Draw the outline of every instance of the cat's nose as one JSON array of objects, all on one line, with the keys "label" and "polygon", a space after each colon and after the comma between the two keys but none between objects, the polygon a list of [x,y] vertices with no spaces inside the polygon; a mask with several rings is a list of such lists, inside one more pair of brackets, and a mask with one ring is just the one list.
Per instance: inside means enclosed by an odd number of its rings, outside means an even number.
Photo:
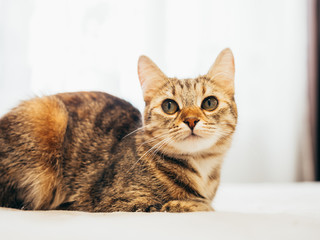
[{"label": "cat's nose", "polygon": [[186,118],[184,121],[184,123],[188,125],[191,130],[193,130],[195,126],[199,121],[199,119],[194,117],[189,117],[191,118]]}]

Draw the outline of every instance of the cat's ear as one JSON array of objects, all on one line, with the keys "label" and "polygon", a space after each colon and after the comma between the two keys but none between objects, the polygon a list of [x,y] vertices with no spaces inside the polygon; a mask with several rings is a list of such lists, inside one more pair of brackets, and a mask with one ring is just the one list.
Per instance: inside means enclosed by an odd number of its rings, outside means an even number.
[{"label": "cat's ear", "polygon": [[160,70],[152,60],[145,56],[140,56],[139,60],[138,61],[138,74],[141,86],[143,93],[144,100],[147,102],[148,101],[154,96],[159,89],[160,87],[163,83],[165,79],[167,79],[166,75]]},{"label": "cat's ear", "polygon": [[232,52],[229,48],[225,48],[227,49],[222,50],[216,59],[214,64],[211,67],[206,76],[220,84],[228,90],[234,93],[234,77],[235,73],[234,58]]}]

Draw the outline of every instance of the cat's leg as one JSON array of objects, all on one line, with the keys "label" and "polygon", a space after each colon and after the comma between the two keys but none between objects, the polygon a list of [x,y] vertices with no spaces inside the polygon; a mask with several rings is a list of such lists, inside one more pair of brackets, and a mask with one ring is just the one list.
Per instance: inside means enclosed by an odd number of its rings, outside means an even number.
[{"label": "cat's leg", "polygon": [[116,211],[135,212],[159,212],[162,206],[162,204],[154,202],[144,198],[139,198],[137,199],[136,199],[127,203],[123,203],[117,206],[118,205],[114,205],[110,208],[111,210],[112,211]]},{"label": "cat's leg", "polygon": [[163,205],[160,211],[163,212],[188,212],[207,211],[214,211],[209,202],[205,201],[197,200],[172,200]]},{"label": "cat's leg", "polygon": [[92,210],[95,212],[119,212],[117,211],[126,212],[159,212],[162,206],[162,203],[156,200],[155,200],[151,197],[140,197],[134,196],[136,197],[128,196],[118,196],[120,197],[109,199],[111,198],[109,198],[104,201],[100,202],[98,206],[97,206]]}]

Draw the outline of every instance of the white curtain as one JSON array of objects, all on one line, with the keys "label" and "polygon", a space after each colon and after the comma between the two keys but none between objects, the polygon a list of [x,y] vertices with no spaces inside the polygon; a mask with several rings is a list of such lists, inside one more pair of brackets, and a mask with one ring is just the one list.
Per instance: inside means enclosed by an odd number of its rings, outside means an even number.
[{"label": "white curtain", "polygon": [[222,1],[204,0],[126,0],[0,0],[0,114],[2,115],[21,100],[37,95],[51,94],[68,91],[91,90],[105,91],[126,99],[142,110],[144,105],[137,76],[136,66],[139,55],[144,54],[152,58],[168,76],[191,77],[206,73],[219,51],[228,46],[234,51],[236,68],[236,99],[239,111],[239,122],[232,147],[227,156],[222,170],[223,182],[296,181],[301,162],[311,160],[300,154],[306,146],[301,143],[301,137],[306,136],[307,98],[307,1],[297,0],[226,0]]}]

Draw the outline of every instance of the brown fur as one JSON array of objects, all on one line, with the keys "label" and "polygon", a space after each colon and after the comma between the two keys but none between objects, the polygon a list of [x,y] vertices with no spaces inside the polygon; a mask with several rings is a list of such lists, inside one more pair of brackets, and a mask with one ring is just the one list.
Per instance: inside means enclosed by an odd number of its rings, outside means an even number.
[{"label": "brown fur", "polygon": [[[220,171],[223,157],[230,144],[237,120],[237,111],[234,99],[233,78],[234,70],[232,52],[227,49],[222,52],[208,74],[194,79],[179,79],[166,77],[154,63],[146,57],[140,57],[138,71],[146,105],[142,126],[140,113],[130,103],[105,93],[95,92],[64,93],[46,97],[33,99],[24,102],[0,119],[0,206],[27,209],[61,209],[97,212],[128,211],[168,211],[172,212],[205,211],[213,210],[210,204],[215,195],[220,179]],[[218,108],[211,112],[201,109],[201,100],[213,94],[219,101]],[[179,106],[179,110],[170,116],[161,109],[161,103],[166,99],[173,99]]]}]

